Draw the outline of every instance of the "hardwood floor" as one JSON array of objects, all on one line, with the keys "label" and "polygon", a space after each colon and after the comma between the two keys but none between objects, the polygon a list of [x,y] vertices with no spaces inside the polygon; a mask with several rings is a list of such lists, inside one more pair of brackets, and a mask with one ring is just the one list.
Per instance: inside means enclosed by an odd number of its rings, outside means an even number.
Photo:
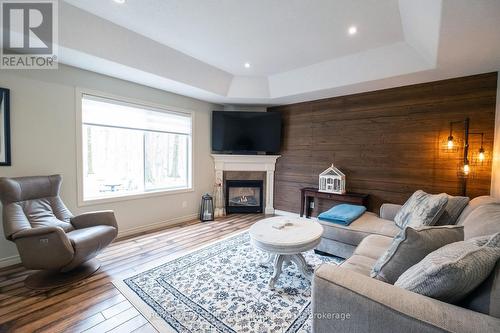
[{"label": "hardwood floor", "polygon": [[147,264],[166,261],[196,248],[247,228],[265,215],[231,215],[212,222],[204,222],[194,221],[168,228],[121,239],[115,242],[98,256],[102,266],[96,274],[75,284],[46,291],[37,291],[24,288],[23,280],[31,272],[18,265],[0,270],[0,332],[81,332],[90,333],[117,332],[121,333],[134,332],[157,332],[148,322],[121,294],[111,283],[114,279],[140,270]]}]

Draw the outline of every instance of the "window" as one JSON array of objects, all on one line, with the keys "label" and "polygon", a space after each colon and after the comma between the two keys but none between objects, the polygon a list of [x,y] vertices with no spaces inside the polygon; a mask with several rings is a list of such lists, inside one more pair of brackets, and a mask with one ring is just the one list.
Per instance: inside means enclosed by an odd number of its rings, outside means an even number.
[{"label": "window", "polygon": [[82,98],[82,149],[83,201],[153,192],[186,189],[191,188],[191,157],[192,121],[191,114],[166,111],[84,94]]}]

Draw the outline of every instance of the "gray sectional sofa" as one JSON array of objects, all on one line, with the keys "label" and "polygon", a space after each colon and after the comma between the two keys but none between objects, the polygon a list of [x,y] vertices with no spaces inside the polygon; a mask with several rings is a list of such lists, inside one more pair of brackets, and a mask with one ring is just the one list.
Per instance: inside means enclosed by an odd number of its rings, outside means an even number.
[{"label": "gray sectional sofa", "polygon": [[[347,227],[330,223],[323,222],[325,234],[318,250],[349,258],[340,266],[325,264],[316,269],[313,281],[313,331],[317,333],[336,332],[465,332],[500,332],[500,263],[499,261],[490,276],[459,305],[450,304],[408,291],[370,277],[371,268],[380,256],[384,254],[392,242],[393,238],[400,230],[392,220],[402,206],[385,204],[381,207],[380,217],[372,213],[366,213]],[[464,226],[465,239],[500,232],[500,202],[491,197],[483,196],[471,200],[458,219],[456,224]]]},{"label": "gray sectional sofa", "polygon": [[318,220],[319,223],[323,225],[324,231],[321,242],[316,249],[322,252],[345,258],[349,258],[353,253],[356,248],[364,238],[370,235],[382,235],[392,238],[396,236],[400,230],[393,220],[398,211],[403,206],[392,204],[383,204],[380,210],[380,217],[371,212],[366,212],[356,220],[352,222],[349,226],[345,226],[325,221]]}]

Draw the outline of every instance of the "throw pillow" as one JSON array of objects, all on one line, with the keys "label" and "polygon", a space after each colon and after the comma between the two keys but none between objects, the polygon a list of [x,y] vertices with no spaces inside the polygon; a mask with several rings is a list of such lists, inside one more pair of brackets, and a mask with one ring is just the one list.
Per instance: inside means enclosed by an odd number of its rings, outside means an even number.
[{"label": "throw pillow", "polygon": [[425,193],[424,191],[418,190],[409,198],[397,214],[394,220],[397,226],[402,229],[408,226],[412,227],[416,227],[434,225],[440,217],[444,210],[448,200],[447,194],[444,193],[435,195]]},{"label": "throw pillow", "polygon": [[483,236],[449,244],[429,254],[421,261],[402,274],[396,282],[395,286],[449,303],[454,303],[460,301],[484,281],[490,274],[500,256],[500,233],[488,236]]},{"label": "throw pillow", "polygon": [[438,220],[435,225],[453,225],[457,224],[457,221],[460,215],[469,202],[470,199],[467,197],[457,196],[453,196],[447,195],[448,201],[442,214]]},{"label": "throw pillow", "polygon": [[464,308],[479,312],[492,316],[496,318],[500,318],[500,260],[498,260],[496,266],[488,277],[480,286],[475,289],[464,299],[457,304]]},{"label": "throw pillow", "polygon": [[480,312],[500,319],[500,260],[498,260],[495,267],[492,272],[484,282],[475,289],[464,299],[457,305],[478,312]]},{"label": "throw pillow", "polygon": [[422,260],[425,256],[443,246],[454,242],[463,241],[464,237],[464,232],[463,227],[453,226],[439,226],[437,227],[423,227],[416,229],[407,227],[396,236],[388,250],[377,261],[373,267],[370,276],[388,283],[394,284],[401,274]]}]

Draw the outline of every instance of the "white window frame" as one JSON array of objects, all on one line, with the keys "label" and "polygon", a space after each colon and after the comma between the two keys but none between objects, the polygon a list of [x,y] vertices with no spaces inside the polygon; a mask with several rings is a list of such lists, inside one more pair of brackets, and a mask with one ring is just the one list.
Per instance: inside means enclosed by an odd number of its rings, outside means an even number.
[{"label": "white window frame", "polygon": [[[195,182],[193,169],[195,164],[194,155],[194,151],[195,133],[194,129],[195,119],[195,113],[191,110],[171,106],[161,105],[141,100],[133,99],[93,90],[85,89],[76,87],[75,91],[76,113],[76,146],[77,176],[77,201],[79,207],[114,202],[126,201],[161,196],[174,195],[182,193],[195,192],[194,184]],[[89,95],[102,98],[144,107],[167,113],[182,113],[191,117],[190,161],[188,168],[188,180],[189,186],[181,189],[163,189],[131,194],[124,193],[111,197],[91,199],[84,200],[83,147],[82,99],[84,95]]]}]

